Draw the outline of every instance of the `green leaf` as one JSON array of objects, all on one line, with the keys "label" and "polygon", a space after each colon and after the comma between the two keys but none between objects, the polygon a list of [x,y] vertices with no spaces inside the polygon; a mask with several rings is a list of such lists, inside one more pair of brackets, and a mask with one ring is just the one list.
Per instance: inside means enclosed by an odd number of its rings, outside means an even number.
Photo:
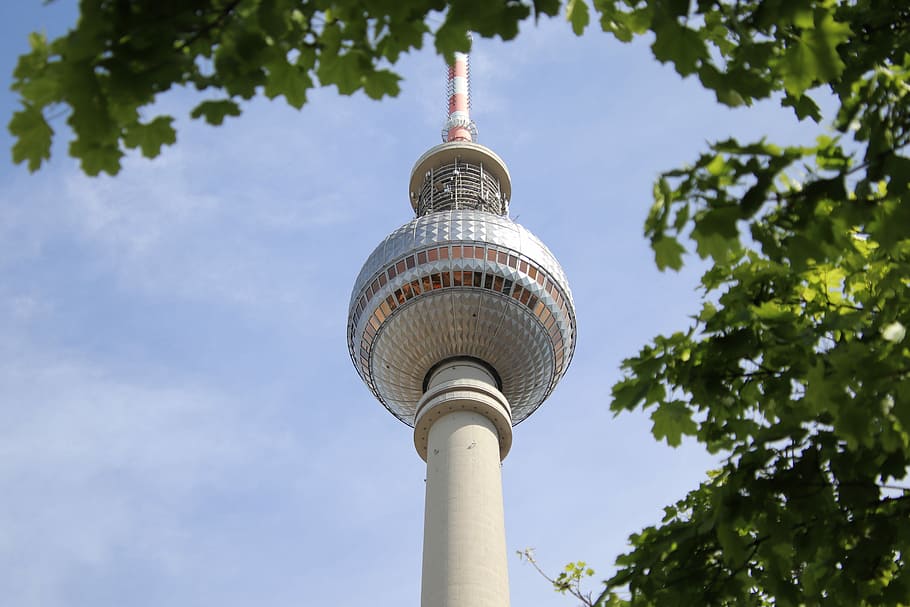
[{"label": "green leaf", "polygon": [[610,409],[616,413],[625,410],[632,410],[641,402],[645,399],[650,387],[649,383],[638,378],[638,377],[624,379],[612,387],[612,400]]},{"label": "green leaf", "polygon": [[306,69],[289,63],[282,57],[268,65],[268,78],[264,91],[266,96],[271,99],[283,94],[290,106],[299,109],[306,103],[307,91],[314,85]]},{"label": "green leaf", "polygon": [[191,117],[195,119],[203,116],[207,123],[214,125],[220,125],[226,116],[239,116],[241,112],[239,105],[232,100],[226,99],[222,100],[215,100],[205,101],[196,106],[191,113]]},{"label": "green leaf", "polygon": [[560,5],[559,0],[533,0],[533,4],[535,19],[539,18],[540,15],[555,16],[559,13]]},{"label": "green leaf", "polygon": [[23,99],[27,100],[38,107],[41,107],[60,100],[60,94],[61,82],[55,70],[44,70],[40,75],[36,75],[15,84],[13,88],[19,91]]},{"label": "green leaf", "polygon": [[756,183],[749,188],[742,197],[740,204],[740,210],[734,220],[740,218],[748,218],[755,214],[765,202],[767,200],[769,191],[773,185],[773,175],[768,172],[760,172],[756,177]]},{"label": "green leaf", "polygon": [[680,270],[683,264],[682,256],[685,252],[685,248],[679,243],[677,239],[666,235],[662,235],[652,240],[651,245],[655,255],[655,261],[658,269],[662,271],[668,268],[675,270]]},{"label": "green leaf", "polygon": [[718,262],[727,261],[729,253],[739,249],[738,231],[736,223],[740,216],[740,211],[738,207],[722,207],[708,211],[695,219],[695,225],[691,235],[697,244],[696,250],[701,258],[711,257]]},{"label": "green leaf", "polygon": [[358,51],[349,51],[330,60],[322,59],[317,70],[317,75],[322,85],[334,84],[342,95],[351,95],[361,87],[363,69],[362,56]]},{"label": "green leaf", "polygon": [[779,322],[792,320],[794,316],[793,312],[787,306],[775,301],[765,301],[753,307],[753,312],[757,318],[767,321]]},{"label": "green leaf", "polygon": [[435,31],[435,45],[436,49],[443,57],[448,64],[454,59],[454,52],[467,52],[470,48],[470,44],[467,27],[464,23],[454,22],[451,18],[447,18],[445,22]]},{"label": "green leaf", "polygon": [[657,440],[665,439],[669,445],[675,447],[680,445],[682,434],[693,435],[697,432],[697,426],[692,419],[689,411],[685,404],[679,401],[673,401],[666,403],[660,404],[651,416],[653,422],[652,433]]},{"label": "green leaf", "polygon": [[378,100],[386,96],[397,96],[400,91],[399,82],[402,78],[389,70],[376,70],[378,71],[368,72],[364,77],[364,91],[370,98]]},{"label": "green leaf", "polygon": [[794,96],[788,93],[781,100],[782,107],[792,107],[798,118],[802,120],[808,117],[813,119],[816,123],[821,121],[821,110],[815,102],[810,96],[805,94],[798,96]]},{"label": "green leaf", "polygon": [[709,174],[717,177],[727,171],[727,164],[723,156],[718,153],[705,167]]},{"label": "green leaf", "polygon": [[50,158],[50,150],[53,131],[46,121],[40,110],[30,105],[26,105],[14,114],[8,125],[9,131],[17,139],[11,151],[15,164],[26,162],[30,172],[36,172],[40,167],[42,162]]},{"label": "green leaf", "polygon": [[140,147],[144,157],[153,158],[159,155],[162,146],[176,143],[176,132],[172,126],[173,118],[169,116],[159,116],[147,124],[137,123],[126,129],[123,139],[125,145],[130,148]]},{"label": "green leaf", "polygon": [[286,17],[287,3],[279,0],[260,0],[258,11],[258,22],[266,33],[270,36],[275,37],[279,37],[285,34],[290,26],[291,20]]},{"label": "green leaf", "polygon": [[114,176],[118,173],[121,167],[120,161],[123,153],[114,142],[91,141],[85,138],[81,138],[71,142],[69,151],[72,156],[80,159],[82,169],[88,176],[98,176],[102,171]]},{"label": "green leaf", "polygon": [[631,33],[636,34],[642,34],[646,32],[652,24],[653,12],[651,6],[645,6],[631,11],[624,14],[624,20],[625,24]]},{"label": "green leaf", "polygon": [[698,32],[676,22],[672,20],[654,23],[655,39],[651,46],[654,56],[663,63],[672,62],[680,75],[685,76],[693,73],[697,70],[700,61],[708,58],[708,52],[704,41]]},{"label": "green leaf", "polygon": [[725,562],[729,565],[734,567],[740,565],[743,561],[745,557],[745,551],[741,537],[737,531],[730,523],[725,524],[717,524],[716,531],[718,541],[723,550],[723,557]]},{"label": "green leaf", "polygon": [[837,50],[837,46],[849,38],[851,31],[849,25],[835,21],[831,13],[824,11],[821,17],[816,15],[815,26],[804,30],[797,40],[792,43],[781,59],[781,71],[784,77],[784,85],[787,92],[797,98],[802,96],[803,92],[818,82],[832,82],[843,72],[845,65]]},{"label": "green leaf", "polygon": [[566,9],[566,18],[571,24],[574,33],[579,36],[584,32],[590,21],[588,6],[584,0],[569,0]]}]

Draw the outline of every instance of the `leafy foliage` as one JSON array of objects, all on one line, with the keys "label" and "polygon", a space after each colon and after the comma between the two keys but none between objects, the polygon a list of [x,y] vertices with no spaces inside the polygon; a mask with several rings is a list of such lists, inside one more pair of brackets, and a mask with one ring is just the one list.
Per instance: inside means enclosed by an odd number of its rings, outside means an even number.
[{"label": "leafy foliage", "polygon": [[562,594],[568,594],[574,597],[586,607],[593,607],[595,599],[592,592],[583,590],[582,585],[585,580],[593,576],[595,572],[584,561],[570,562],[564,568],[555,578],[547,575],[537,562],[533,549],[527,548],[517,552],[519,558],[528,562],[551,584],[556,591]]},{"label": "leafy foliage", "polygon": [[[126,148],[139,148],[146,157],[158,156],[162,147],[177,141],[171,116],[147,116],[159,95],[175,87],[193,87],[206,96],[189,114],[215,125],[241,113],[241,102],[261,93],[271,99],[282,97],[293,107],[302,108],[312,87],[333,85],[345,96],[362,90],[374,100],[398,94],[400,77],[389,69],[403,53],[420,48],[431,34],[438,52],[449,57],[457,50],[468,50],[467,31],[489,37],[514,38],[520,22],[532,15],[556,15],[561,7],[557,0],[518,1],[436,0],[185,0],[179,2],[155,0],[80,0],[80,21],[69,33],[52,41],[37,33],[30,36],[31,51],[21,57],[14,73],[13,89],[20,95],[21,106],[8,125],[16,140],[12,157],[35,172],[50,156],[52,136],[51,117],[65,112],[73,136],[69,150],[87,174],[118,173]],[[580,24],[587,8],[582,1],[572,22]],[[442,22],[434,31],[427,22]]]},{"label": "leafy foliage", "polygon": [[[655,201],[645,225],[659,267],[680,267],[684,239],[713,264],[701,279],[705,302],[689,330],[659,337],[623,364],[627,376],[614,387],[613,411],[651,410],[655,437],[675,446],[686,435],[725,457],[722,468],[667,511],[663,521],[631,537],[632,551],[617,560],[618,569],[595,604],[603,605],[897,605],[910,603],[910,579],[904,567],[910,540],[910,491],[906,484],[910,453],[910,350],[905,327],[910,306],[910,161],[905,154],[910,135],[910,11],[893,3],[801,0],[727,3],[700,2],[669,29],[658,29],[653,49],[658,59],[672,62],[681,74],[693,73],[725,103],[743,103],[775,93],[801,118],[821,119],[811,94],[824,84],[841,104],[832,125],[835,135],[820,135],[814,145],[781,147],[765,141],[744,144],[734,140],[716,142],[689,167],[663,173],[655,187]],[[688,28],[710,51],[695,44],[679,45],[679,28]],[[624,23],[614,3],[600,3],[613,22]]]},{"label": "leafy foliage", "polygon": [[[800,120],[822,121],[815,95],[829,91],[840,104],[832,125],[811,145],[782,147],[769,142],[716,141],[690,166],[660,175],[645,228],[659,268],[680,269],[688,248],[713,264],[701,279],[704,303],[688,329],[656,339],[624,363],[625,377],[613,388],[613,411],[648,410],[656,438],[675,446],[688,436],[724,457],[722,468],[667,511],[663,521],[636,534],[599,598],[581,592],[580,582],[594,572],[577,562],[550,582],[587,605],[839,605],[862,606],[910,604],[910,579],[905,566],[910,540],[910,342],[907,338],[910,282],[910,13],[905,3],[864,0],[566,0],[565,17],[577,35],[595,23],[622,42],[648,34],[655,58],[698,80],[724,104],[735,107],[774,96]],[[467,46],[466,32],[512,39],[524,19],[558,15],[565,4],[559,0],[362,0],[186,0],[182,2],[81,0],[81,20],[73,31],[51,43],[35,33],[13,76],[23,105],[8,124],[16,138],[13,157],[36,171],[49,156],[52,137],[48,114],[63,105],[74,136],[69,148],[88,174],[117,173],[126,147],[153,156],[176,139],[170,116],[143,117],[158,95],[175,86],[192,86],[208,94],[190,113],[215,125],[241,112],[241,102],[260,93],[301,107],[313,85],[334,85],[344,95],[361,90],[374,99],[397,93],[399,77],[387,68],[431,35],[437,51],[447,56]]]}]

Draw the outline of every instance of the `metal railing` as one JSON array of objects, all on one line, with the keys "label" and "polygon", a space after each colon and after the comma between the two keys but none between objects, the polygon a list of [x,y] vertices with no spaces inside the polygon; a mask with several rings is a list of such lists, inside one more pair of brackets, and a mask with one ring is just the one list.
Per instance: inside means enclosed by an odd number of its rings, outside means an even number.
[{"label": "metal railing", "polygon": [[503,197],[499,179],[484,169],[483,165],[457,161],[428,170],[423,183],[417,194],[417,215],[422,216],[430,213],[447,210],[479,210],[501,215],[508,214],[508,201]]}]

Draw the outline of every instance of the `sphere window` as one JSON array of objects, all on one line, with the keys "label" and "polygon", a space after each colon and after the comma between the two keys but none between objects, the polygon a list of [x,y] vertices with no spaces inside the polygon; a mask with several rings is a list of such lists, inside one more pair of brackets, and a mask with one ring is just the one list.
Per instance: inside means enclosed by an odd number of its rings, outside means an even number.
[{"label": "sphere window", "polygon": [[379,303],[371,315],[360,344],[362,361],[368,359],[372,344],[381,325],[397,307],[420,294],[443,288],[467,286],[487,289],[510,296],[528,308],[542,324],[552,340],[559,367],[565,360],[563,337],[559,319],[571,319],[567,297],[563,296],[557,284],[533,263],[509,251],[503,251],[497,248],[472,245],[451,245],[451,254],[448,245],[413,253],[390,266],[367,286],[356,307],[354,314],[355,327],[368,303],[393,279],[409,269],[443,259],[472,259],[501,264],[517,269],[539,284],[553,299],[559,311],[551,311],[544,302],[531,291],[512,280],[493,271],[492,267],[487,266],[487,271],[463,270],[429,273],[403,285]]}]

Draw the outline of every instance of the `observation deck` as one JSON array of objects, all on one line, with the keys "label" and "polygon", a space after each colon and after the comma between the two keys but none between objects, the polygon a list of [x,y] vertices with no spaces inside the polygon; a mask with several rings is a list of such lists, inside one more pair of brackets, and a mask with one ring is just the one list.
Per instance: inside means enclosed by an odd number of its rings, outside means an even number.
[{"label": "observation deck", "polygon": [[432,148],[419,158],[411,172],[409,193],[412,206],[418,217],[434,212],[450,210],[477,210],[503,216],[508,214],[511,191],[511,179],[507,168],[502,159],[486,147],[473,142],[458,141],[444,143]]}]

